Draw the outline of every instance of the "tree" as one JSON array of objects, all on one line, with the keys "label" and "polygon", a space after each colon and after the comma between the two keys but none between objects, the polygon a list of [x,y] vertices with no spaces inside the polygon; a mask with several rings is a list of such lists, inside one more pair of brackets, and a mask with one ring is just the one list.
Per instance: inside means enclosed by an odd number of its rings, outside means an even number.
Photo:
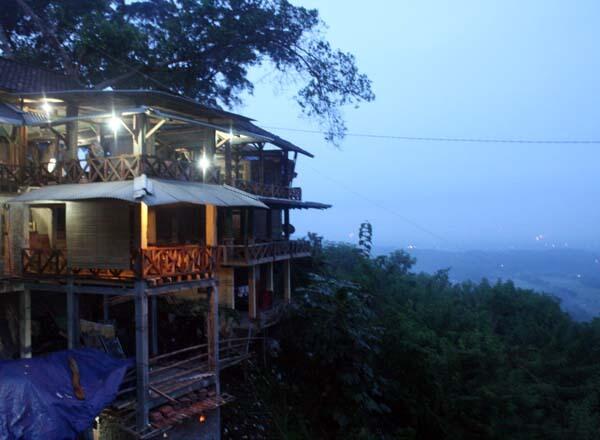
[{"label": "tree", "polygon": [[75,74],[85,84],[98,87],[163,89],[191,96],[211,105],[231,106],[240,102],[242,92],[253,92],[253,85],[248,78],[249,68],[267,64],[280,73],[287,84],[290,79],[301,85],[295,97],[303,113],[318,120],[327,130],[327,139],[335,141],[344,136],[345,127],[341,111],[343,106],[374,100],[370,79],[358,70],[354,55],[332,48],[322,35],[323,24],[316,10],[292,5],[286,0],[145,0],[127,3],[123,0],[4,0],[0,16],[0,47],[3,53],[53,69]]}]

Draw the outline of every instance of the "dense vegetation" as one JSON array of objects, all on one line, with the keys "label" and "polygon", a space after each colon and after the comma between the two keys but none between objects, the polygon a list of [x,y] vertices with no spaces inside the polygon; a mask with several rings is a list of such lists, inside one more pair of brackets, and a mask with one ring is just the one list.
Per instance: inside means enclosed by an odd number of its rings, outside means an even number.
[{"label": "dense vegetation", "polygon": [[600,320],[578,324],[565,314],[553,298],[517,288],[511,282],[451,284],[445,271],[432,275],[411,273],[412,259],[401,251],[385,257],[369,258],[368,252],[348,245],[333,244],[323,247],[316,258],[303,270],[297,283],[305,286],[278,332],[280,349],[255,381],[272,416],[274,428],[280,438],[507,439],[596,439],[599,431],[600,339]]}]

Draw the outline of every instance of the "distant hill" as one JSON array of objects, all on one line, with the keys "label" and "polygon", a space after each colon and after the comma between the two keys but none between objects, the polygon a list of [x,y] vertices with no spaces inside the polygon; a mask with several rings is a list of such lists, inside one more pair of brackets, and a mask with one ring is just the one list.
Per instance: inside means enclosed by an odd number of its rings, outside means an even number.
[{"label": "distant hill", "polygon": [[[538,251],[530,250],[486,251],[470,251],[458,252],[416,249],[409,252],[418,260],[414,270],[429,273],[448,268],[450,277],[455,283],[468,280],[479,281],[483,278],[493,281],[500,279],[505,280],[513,280],[517,286],[551,294],[559,298],[563,309],[571,314],[576,320],[589,320],[600,315],[600,254],[588,251],[563,249]],[[377,253],[387,253],[394,249],[379,249]]]}]

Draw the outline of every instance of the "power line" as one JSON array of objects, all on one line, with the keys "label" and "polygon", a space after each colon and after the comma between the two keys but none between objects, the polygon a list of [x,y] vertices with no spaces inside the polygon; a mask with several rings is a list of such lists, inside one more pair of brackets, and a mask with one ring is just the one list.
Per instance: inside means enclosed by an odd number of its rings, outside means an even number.
[{"label": "power line", "polygon": [[[345,136],[352,137],[357,137],[379,139],[389,139],[409,141],[443,142],[466,143],[494,143],[519,144],[600,144],[600,140],[570,140],[566,139],[562,140],[548,139],[549,140],[531,139],[513,139],[491,138],[466,138],[444,137],[407,136],[395,135],[384,135],[361,133],[346,133]],[[284,127],[263,126],[268,129],[325,135],[327,132],[319,130],[300,129]]]},{"label": "power line", "polygon": [[339,186],[348,192],[362,199],[383,210],[384,210],[417,229],[433,237],[438,240],[446,243],[447,244],[451,242],[446,238],[436,233],[414,221],[398,213],[387,206],[376,201],[352,189],[347,185],[342,182],[338,181],[310,166],[306,166],[309,168],[321,177],[322,177]]}]

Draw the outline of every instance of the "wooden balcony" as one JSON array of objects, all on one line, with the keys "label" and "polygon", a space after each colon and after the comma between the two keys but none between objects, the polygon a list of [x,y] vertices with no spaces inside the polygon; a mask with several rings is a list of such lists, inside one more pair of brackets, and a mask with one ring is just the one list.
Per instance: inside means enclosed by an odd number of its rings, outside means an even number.
[{"label": "wooden balcony", "polygon": [[70,267],[67,260],[65,251],[57,249],[22,249],[22,276],[28,278],[59,278],[73,277],[79,279],[83,279],[126,282],[136,280],[145,280],[153,285],[212,279],[214,275],[215,265],[214,253],[212,249],[201,245],[183,245],[167,247],[152,247],[132,251],[129,269],[83,268]]},{"label": "wooden balcony", "polygon": [[302,201],[302,192],[301,188],[295,188],[262,183],[237,179],[234,184],[237,188],[249,193],[265,197],[287,199],[289,200]]},{"label": "wooden balcony", "polygon": [[[43,186],[57,184],[66,184],[131,180],[144,174],[150,177],[174,180],[214,183],[221,183],[218,173],[211,173],[204,179],[201,171],[194,162],[175,160],[164,160],[155,156],[145,155],[120,155],[115,156],[82,160],[71,159],[52,163],[32,163],[20,166],[0,164],[0,192],[17,192],[18,188],[24,186]],[[234,185],[239,189],[259,196],[301,201],[302,197],[301,189],[242,180],[235,180]]]},{"label": "wooden balcony", "polygon": [[226,266],[249,266],[294,258],[310,257],[311,253],[310,243],[303,240],[293,240],[289,241],[280,241],[250,244],[244,245],[219,245],[219,263]]}]

